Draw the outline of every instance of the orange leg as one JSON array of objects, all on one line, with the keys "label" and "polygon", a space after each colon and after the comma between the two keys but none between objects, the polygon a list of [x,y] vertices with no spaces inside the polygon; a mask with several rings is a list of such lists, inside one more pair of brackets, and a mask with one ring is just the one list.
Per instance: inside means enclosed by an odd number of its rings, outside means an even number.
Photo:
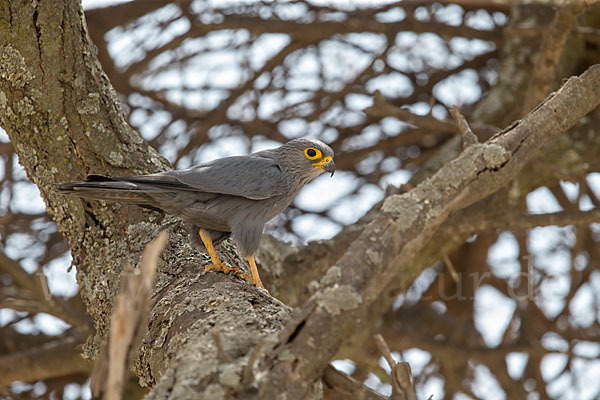
[{"label": "orange leg", "polygon": [[199,231],[199,235],[203,243],[206,248],[211,259],[213,264],[205,266],[205,271],[223,271],[223,265],[218,256],[215,250],[210,237],[207,231],[200,229]]},{"label": "orange leg", "polygon": [[265,289],[261,281],[256,264],[256,263],[253,256],[248,256],[247,258],[250,266],[254,285],[258,288]]},{"label": "orange leg", "polygon": [[239,274],[242,278],[251,283],[254,283],[254,279],[252,279],[247,273],[240,272],[240,268],[236,267],[230,267],[225,264],[221,262],[212,243],[212,241],[207,231],[200,229],[199,231],[199,235],[202,241],[208,252],[210,257],[213,264],[205,266],[205,272],[214,271],[222,271],[226,273],[233,271]]}]

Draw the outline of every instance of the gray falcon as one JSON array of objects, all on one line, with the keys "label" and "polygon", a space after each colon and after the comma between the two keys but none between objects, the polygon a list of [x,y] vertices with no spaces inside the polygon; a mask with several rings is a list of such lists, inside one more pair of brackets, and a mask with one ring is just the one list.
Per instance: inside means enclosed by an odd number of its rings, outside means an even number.
[{"label": "gray falcon", "polygon": [[211,258],[213,265],[207,266],[206,270],[230,271],[239,269],[226,267],[218,258],[212,241],[231,235],[239,250],[248,260],[252,276],[242,275],[259,288],[263,288],[253,255],[258,248],[265,223],[287,208],[302,188],[313,179],[325,172],[334,173],[335,169],[333,149],[319,140],[302,138],[292,140],[279,147],[241,156],[226,157],[181,170],[175,170],[148,175],[111,177],[90,174],[85,182],[69,182],[56,184],[55,188],[59,193],[95,199],[124,202],[174,215],[191,224],[198,233]]}]

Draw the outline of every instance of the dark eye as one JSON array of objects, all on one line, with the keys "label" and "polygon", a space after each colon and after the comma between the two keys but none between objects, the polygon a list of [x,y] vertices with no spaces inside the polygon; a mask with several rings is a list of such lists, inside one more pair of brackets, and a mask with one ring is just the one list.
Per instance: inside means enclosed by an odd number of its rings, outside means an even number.
[{"label": "dark eye", "polygon": [[316,156],[316,152],[313,148],[307,150],[307,155],[310,157],[314,157]]}]

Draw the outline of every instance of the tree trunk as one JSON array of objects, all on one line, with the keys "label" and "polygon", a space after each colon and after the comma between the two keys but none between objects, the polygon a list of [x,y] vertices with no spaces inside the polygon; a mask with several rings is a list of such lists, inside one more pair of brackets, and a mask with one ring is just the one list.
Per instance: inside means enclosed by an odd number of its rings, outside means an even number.
[{"label": "tree trunk", "polygon": [[[126,122],[116,94],[95,57],[95,48],[88,35],[80,2],[55,0],[36,3],[13,1],[2,2],[0,12],[0,122],[8,134],[30,179],[38,185],[48,210],[70,245],[81,295],[94,322],[96,330],[84,347],[84,357],[94,359],[105,341],[114,298],[118,291],[121,272],[127,264],[136,265],[144,245],[170,222],[170,240],[159,267],[149,328],[136,367],[142,382],[152,386],[171,365],[175,364],[163,378],[165,391],[177,371],[177,387],[187,388],[189,398],[198,398],[198,393],[223,389],[230,392],[240,385],[242,368],[255,345],[265,334],[279,330],[291,311],[288,307],[232,276],[202,272],[210,258],[190,246],[186,230],[174,220],[131,206],[70,198],[58,195],[52,191],[52,183],[83,179],[88,172],[112,175],[148,173],[169,169],[168,162],[146,143]],[[225,243],[217,250],[232,266],[240,262],[230,243]]]}]

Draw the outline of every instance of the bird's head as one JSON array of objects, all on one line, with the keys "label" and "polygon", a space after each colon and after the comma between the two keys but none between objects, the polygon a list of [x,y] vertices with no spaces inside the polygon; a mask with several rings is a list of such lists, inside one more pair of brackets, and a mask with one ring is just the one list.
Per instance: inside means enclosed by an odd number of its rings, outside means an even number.
[{"label": "bird's head", "polygon": [[280,148],[282,159],[288,169],[300,174],[310,180],[320,175],[325,172],[331,173],[332,177],[335,171],[334,154],[332,149],[326,144],[318,140],[303,138],[290,140]]}]

